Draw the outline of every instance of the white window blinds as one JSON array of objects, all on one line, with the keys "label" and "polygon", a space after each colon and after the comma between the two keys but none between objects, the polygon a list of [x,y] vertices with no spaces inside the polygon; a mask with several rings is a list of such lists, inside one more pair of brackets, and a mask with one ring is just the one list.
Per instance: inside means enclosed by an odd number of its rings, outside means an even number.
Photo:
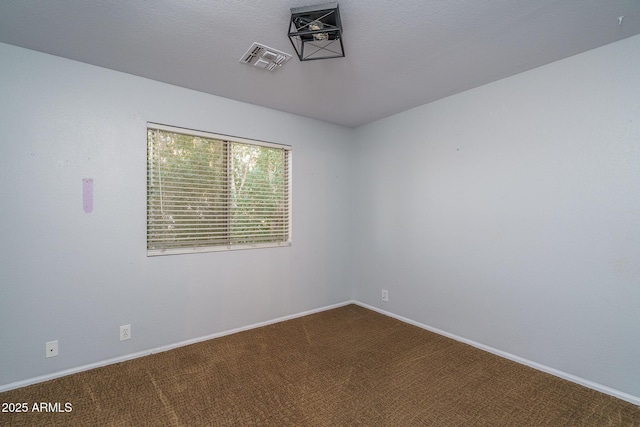
[{"label": "white window blinds", "polygon": [[290,245],[291,212],[290,185],[291,147],[153,124],[148,124],[147,139],[147,255],[157,255]]}]

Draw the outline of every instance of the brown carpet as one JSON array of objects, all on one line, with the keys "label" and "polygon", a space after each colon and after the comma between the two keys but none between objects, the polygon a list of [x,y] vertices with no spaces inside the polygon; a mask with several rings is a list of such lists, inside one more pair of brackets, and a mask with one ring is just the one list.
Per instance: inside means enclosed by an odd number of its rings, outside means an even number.
[{"label": "brown carpet", "polygon": [[[0,402],[27,402],[30,412],[19,414],[0,413],[0,425],[156,426],[171,425],[269,426],[331,426],[335,425],[402,426],[640,426],[640,407],[524,366],[355,305],[350,305],[328,311],[49,381],[0,394]],[[39,402],[53,403],[52,409],[64,410],[67,402],[72,406],[71,412],[32,412],[32,405]]]}]

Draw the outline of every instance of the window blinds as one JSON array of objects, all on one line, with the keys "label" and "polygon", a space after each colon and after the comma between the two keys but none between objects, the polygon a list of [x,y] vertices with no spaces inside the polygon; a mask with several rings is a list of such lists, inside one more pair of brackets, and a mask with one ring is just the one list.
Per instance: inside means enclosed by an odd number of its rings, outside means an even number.
[{"label": "window blinds", "polygon": [[291,212],[290,187],[291,147],[153,124],[148,125],[147,135],[147,254],[151,256],[182,253],[290,245]]}]

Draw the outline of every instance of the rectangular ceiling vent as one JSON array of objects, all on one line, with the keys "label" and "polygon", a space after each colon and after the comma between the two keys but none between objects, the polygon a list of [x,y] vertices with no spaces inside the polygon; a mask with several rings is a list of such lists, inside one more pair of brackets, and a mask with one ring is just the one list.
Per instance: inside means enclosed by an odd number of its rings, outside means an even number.
[{"label": "rectangular ceiling vent", "polygon": [[253,44],[240,59],[240,62],[252,65],[258,68],[265,69],[269,71],[274,71],[286,63],[292,56],[292,55],[280,51],[258,43],[253,43]]}]

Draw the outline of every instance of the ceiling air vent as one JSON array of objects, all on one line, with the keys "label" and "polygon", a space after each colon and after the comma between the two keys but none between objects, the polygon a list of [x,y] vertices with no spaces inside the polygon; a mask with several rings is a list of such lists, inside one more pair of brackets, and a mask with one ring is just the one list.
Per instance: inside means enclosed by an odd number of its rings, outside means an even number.
[{"label": "ceiling air vent", "polygon": [[258,43],[254,43],[240,59],[240,62],[252,65],[258,68],[265,69],[269,71],[275,71],[289,60],[293,56]]}]

